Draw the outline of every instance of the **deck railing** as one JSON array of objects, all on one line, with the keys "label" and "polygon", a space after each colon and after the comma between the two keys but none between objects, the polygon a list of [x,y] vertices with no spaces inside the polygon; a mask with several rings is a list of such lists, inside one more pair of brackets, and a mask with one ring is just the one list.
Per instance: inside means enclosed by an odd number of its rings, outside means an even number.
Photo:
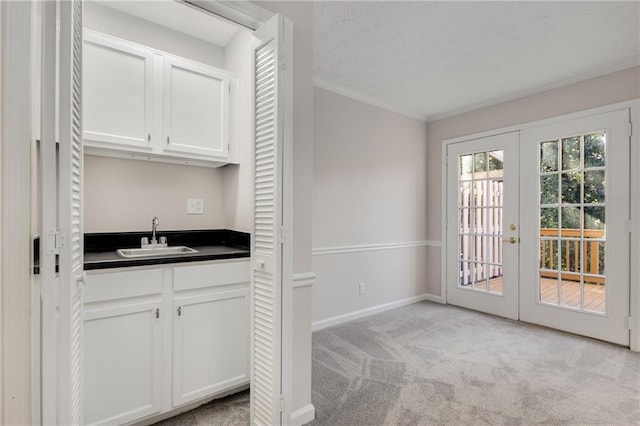
[{"label": "deck railing", "polygon": [[[583,275],[584,282],[604,284],[605,280],[604,273],[601,267],[601,245],[603,244],[604,230],[586,229],[562,229],[562,238],[555,251],[553,246],[560,236],[558,228],[541,228],[540,232],[541,240],[540,254],[541,264],[541,276],[548,278],[557,278],[559,270],[562,274],[562,279],[570,281],[581,281],[581,265],[580,254],[582,254],[584,268]],[[581,240],[583,244],[581,252],[580,247]]]}]

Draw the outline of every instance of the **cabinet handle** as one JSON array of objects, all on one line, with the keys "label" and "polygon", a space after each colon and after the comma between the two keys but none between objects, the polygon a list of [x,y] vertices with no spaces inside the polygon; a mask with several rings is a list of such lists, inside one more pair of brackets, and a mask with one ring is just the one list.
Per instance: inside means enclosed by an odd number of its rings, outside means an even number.
[{"label": "cabinet handle", "polygon": [[168,135],[166,139],[168,145],[169,143],[170,145],[170,138]]},{"label": "cabinet handle", "polygon": [[181,307],[179,307],[178,306],[177,311],[178,316],[181,316],[182,310],[181,312]]},{"label": "cabinet handle", "polygon": [[160,311],[158,307],[155,312],[155,315],[158,320],[160,317]]},{"label": "cabinet handle", "polygon": [[151,140],[151,138],[150,133],[148,133],[147,140],[149,143]]}]

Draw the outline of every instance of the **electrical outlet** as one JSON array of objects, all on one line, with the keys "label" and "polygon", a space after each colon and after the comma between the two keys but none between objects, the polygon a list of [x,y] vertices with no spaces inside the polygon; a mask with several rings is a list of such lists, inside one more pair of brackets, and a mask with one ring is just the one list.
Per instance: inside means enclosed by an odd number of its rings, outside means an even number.
[{"label": "electrical outlet", "polygon": [[366,290],[366,287],[364,282],[360,282],[362,283],[359,283],[359,293],[360,295],[364,295]]},{"label": "electrical outlet", "polygon": [[189,198],[191,199],[187,199],[187,214],[194,215],[201,215],[205,212],[204,211],[203,199],[193,199]]}]

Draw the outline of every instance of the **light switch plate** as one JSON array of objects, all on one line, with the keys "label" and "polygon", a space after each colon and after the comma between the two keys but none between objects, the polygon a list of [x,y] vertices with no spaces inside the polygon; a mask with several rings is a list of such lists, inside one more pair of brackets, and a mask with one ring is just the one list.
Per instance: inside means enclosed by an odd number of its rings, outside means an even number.
[{"label": "light switch plate", "polygon": [[187,199],[187,214],[196,215],[201,215],[205,212],[204,211],[203,199],[202,199],[191,198]]}]

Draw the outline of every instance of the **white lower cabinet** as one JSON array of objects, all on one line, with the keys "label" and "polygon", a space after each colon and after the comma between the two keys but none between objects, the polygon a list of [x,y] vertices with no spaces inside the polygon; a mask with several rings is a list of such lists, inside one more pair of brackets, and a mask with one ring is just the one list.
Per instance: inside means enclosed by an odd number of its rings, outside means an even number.
[{"label": "white lower cabinet", "polygon": [[162,347],[163,329],[160,316],[162,303],[162,269],[151,269],[88,273],[85,282],[84,328],[83,333],[83,364],[84,382],[83,386],[84,420],[87,424],[120,424],[160,412],[162,405]]},{"label": "white lower cabinet", "polygon": [[247,382],[249,378],[247,365],[249,356],[249,289],[242,289],[228,292],[212,292],[191,296],[177,297],[174,302],[176,317],[174,322],[173,369],[173,402],[175,406],[181,405],[203,397]]},{"label": "white lower cabinet", "polygon": [[113,307],[90,311],[85,314],[84,330],[84,421],[88,424],[120,424],[153,414],[161,412],[161,371],[162,366],[161,325],[158,317],[160,301],[141,303],[116,303]]},{"label": "white lower cabinet", "polygon": [[87,272],[85,291],[83,354],[84,372],[84,422],[88,424],[124,424],[169,414],[187,404],[218,395],[249,382],[249,261],[244,259],[225,261],[205,262],[157,267],[126,268]]}]

